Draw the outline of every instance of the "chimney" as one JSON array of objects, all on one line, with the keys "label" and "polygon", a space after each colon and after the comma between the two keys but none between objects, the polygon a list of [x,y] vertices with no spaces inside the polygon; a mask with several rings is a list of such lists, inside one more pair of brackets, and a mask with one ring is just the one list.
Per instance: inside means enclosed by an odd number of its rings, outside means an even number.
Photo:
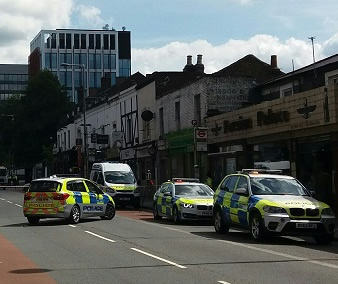
[{"label": "chimney", "polygon": [[184,68],[183,71],[185,72],[189,72],[194,71],[194,65],[192,63],[192,57],[193,56],[189,55],[187,57],[187,63]]},{"label": "chimney", "polygon": [[274,69],[278,69],[277,62],[277,55],[271,55],[271,67]]},{"label": "chimney", "polygon": [[204,66],[202,62],[202,55],[198,54],[200,55],[197,55],[197,62],[195,66],[195,71],[199,73],[204,74]]}]

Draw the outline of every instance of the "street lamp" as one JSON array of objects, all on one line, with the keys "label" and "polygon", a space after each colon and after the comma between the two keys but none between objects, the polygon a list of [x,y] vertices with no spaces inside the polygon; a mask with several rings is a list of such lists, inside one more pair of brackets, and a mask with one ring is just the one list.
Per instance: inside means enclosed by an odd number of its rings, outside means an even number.
[{"label": "street lamp", "polygon": [[83,116],[84,124],[83,122],[84,132],[83,130],[84,136],[84,177],[87,178],[88,176],[88,160],[87,141],[86,114],[86,102],[85,98],[86,96],[84,80],[85,82],[85,65],[83,64],[76,64],[66,63],[62,63],[61,66],[66,67],[77,67],[81,68],[82,76],[82,81],[83,101]]}]

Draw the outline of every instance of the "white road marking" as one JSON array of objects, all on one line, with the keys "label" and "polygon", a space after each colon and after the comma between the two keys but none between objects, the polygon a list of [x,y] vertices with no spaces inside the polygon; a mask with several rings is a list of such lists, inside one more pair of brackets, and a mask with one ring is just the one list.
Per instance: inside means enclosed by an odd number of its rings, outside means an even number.
[{"label": "white road marking", "polygon": [[4,201],[6,200],[2,198],[1,198],[0,199]]},{"label": "white road marking", "polygon": [[183,269],[186,268],[186,267],[170,261],[159,257],[146,252],[135,248],[130,248],[133,250],[148,256],[164,262],[172,265]]},{"label": "white road marking", "polygon": [[14,204],[17,205],[15,206],[22,207],[22,206],[18,204]]},{"label": "white road marking", "polygon": [[218,281],[218,283],[225,284],[231,284],[229,282],[223,281]]},{"label": "white road marking", "polygon": [[244,244],[234,242],[230,241],[222,240],[216,240],[218,241],[237,246],[262,252],[267,253],[274,255],[281,256],[283,257],[301,261],[309,262],[310,263],[327,267],[337,269],[338,267],[338,265],[336,265],[324,262],[312,260],[307,258],[299,257],[288,254],[282,253],[267,249],[260,248]]},{"label": "white road marking", "polygon": [[68,226],[75,228],[77,227],[74,225],[69,224]]},{"label": "white road marking", "polygon": [[88,231],[84,231],[87,233],[102,239],[110,242],[114,243],[115,241],[104,237],[96,234],[92,232]]},{"label": "white road marking", "polygon": [[9,201],[7,201],[8,203],[13,204],[13,202]]}]

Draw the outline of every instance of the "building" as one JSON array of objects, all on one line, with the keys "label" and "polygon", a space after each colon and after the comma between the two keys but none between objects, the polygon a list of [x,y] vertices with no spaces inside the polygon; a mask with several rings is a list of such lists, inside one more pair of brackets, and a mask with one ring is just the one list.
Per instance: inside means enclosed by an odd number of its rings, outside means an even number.
[{"label": "building", "polygon": [[207,123],[209,130],[208,145],[210,149],[208,156],[213,172],[220,176],[245,168],[261,167],[273,169],[279,169],[297,178],[310,190],[315,191],[317,198],[329,204],[337,210],[338,200],[336,193],[338,189],[338,162],[338,122],[337,118],[338,110],[338,90],[337,86],[338,78],[338,54],[261,84],[252,89],[253,97],[258,103],[241,109],[208,118]]},{"label": "building", "polygon": [[101,77],[110,78],[111,85],[115,85],[118,77],[129,77],[131,73],[131,44],[129,31],[99,30],[55,29],[57,30],[41,30],[30,43],[29,70],[29,74],[33,75],[40,70],[45,69],[49,70],[58,77],[61,84],[66,86],[71,101],[77,103],[80,99],[77,91],[84,85],[86,91],[86,96],[95,94],[101,86]]},{"label": "building", "polygon": [[28,64],[0,64],[0,103],[5,100],[15,95],[23,95],[27,86],[28,80]]}]

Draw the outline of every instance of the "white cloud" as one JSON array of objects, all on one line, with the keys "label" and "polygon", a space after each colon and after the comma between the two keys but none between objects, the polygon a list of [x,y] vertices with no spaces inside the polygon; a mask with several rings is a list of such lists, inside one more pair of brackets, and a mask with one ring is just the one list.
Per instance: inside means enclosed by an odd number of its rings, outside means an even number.
[{"label": "white cloud", "polygon": [[[222,45],[214,46],[203,39],[189,43],[179,42],[173,42],[159,48],[137,49],[132,49],[132,73],[139,72],[146,74],[156,71],[182,71],[186,63],[186,55],[193,55],[193,63],[196,63],[196,54],[202,54],[206,73],[212,73],[221,69],[231,64],[237,60],[249,54],[253,54],[261,60],[270,64],[271,55],[277,55],[279,68],[284,72],[288,72],[292,71],[292,60],[296,69],[312,63],[312,47],[311,42],[290,38],[283,43],[279,38],[269,35],[257,35],[245,40],[230,40]],[[324,55],[323,51],[333,44],[331,41],[338,45],[338,34],[325,44],[325,48],[319,44],[315,44],[315,54],[316,60],[322,59],[329,54]]]},{"label": "white cloud", "polygon": [[28,63],[27,59],[29,54],[29,46],[30,42],[38,32],[42,29],[69,28],[70,22],[70,17],[73,5],[73,0],[50,0],[46,1],[26,0],[0,0],[0,36],[1,40],[0,45],[0,63]]},{"label": "white cloud", "polygon": [[97,29],[101,29],[105,22],[101,17],[101,10],[98,8],[93,6],[79,5],[76,9],[79,13],[79,22],[80,26],[85,26],[89,28]]},{"label": "white cloud", "polygon": [[237,2],[241,5],[245,5],[254,3],[256,0],[232,0],[233,2]]}]

